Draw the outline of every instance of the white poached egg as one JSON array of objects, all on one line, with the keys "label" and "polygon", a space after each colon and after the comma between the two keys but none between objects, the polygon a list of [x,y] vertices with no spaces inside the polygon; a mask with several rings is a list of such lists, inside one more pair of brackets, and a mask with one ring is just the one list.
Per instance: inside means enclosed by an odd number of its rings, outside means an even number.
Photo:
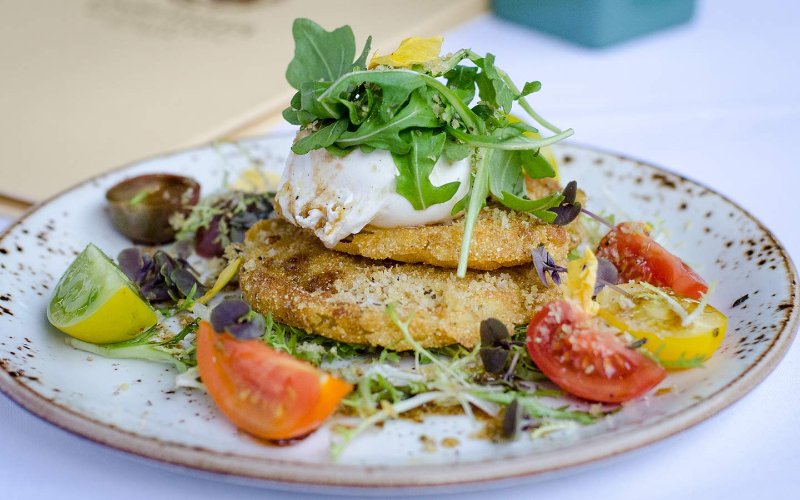
[{"label": "white poached egg", "polygon": [[456,180],[461,184],[451,200],[417,211],[406,198],[396,192],[396,177],[398,172],[390,152],[379,149],[366,154],[357,149],[342,157],[333,156],[324,149],[316,149],[304,155],[290,154],[279,184],[275,200],[277,211],[292,224],[311,230],[329,249],[348,236],[359,232],[367,225],[385,228],[427,225],[450,220],[453,206],[468,193],[471,168],[470,157],[452,163],[441,157],[430,174],[430,182],[437,187]]}]

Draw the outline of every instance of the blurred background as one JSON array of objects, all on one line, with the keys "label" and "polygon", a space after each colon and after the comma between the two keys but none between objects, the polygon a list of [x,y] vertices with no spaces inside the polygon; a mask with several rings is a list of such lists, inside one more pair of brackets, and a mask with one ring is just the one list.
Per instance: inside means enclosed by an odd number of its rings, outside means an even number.
[{"label": "blurred background", "polygon": [[576,129],[574,140],[640,157],[690,174],[736,197],[735,176],[714,174],[758,165],[764,179],[778,178],[781,150],[771,146],[776,137],[796,137],[799,112],[796,27],[800,18],[797,3],[774,0],[764,2],[671,0],[355,0],[104,0],[24,1],[0,0],[0,56],[3,91],[0,95],[0,174],[0,213],[11,219],[32,204],[97,173],[152,155],[220,139],[238,138],[284,127],[279,113],[292,94],[283,73],[292,56],[291,21],[296,17],[310,17],[329,29],[351,23],[359,40],[375,35],[374,47],[385,54],[405,36],[446,34],[445,51],[469,46],[478,52],[492,52],[516,81],[541,80],[544,89],[534,96],[534,106],[557,125]]},{"label": "blurred background", "polygon": [[[446,52],[465,47],[493,54],[515,81],[541,80],[543,88],[531,98],[534,108],[557,125],[576,129],[572,141],[624,154],[666,167],[705,184],[738,202],[772,229],[796,260],[800,254],[800,232],[797,228],[800,176],[794,149],[800,136],[800,2],[777,0],[382,0],[0,0],[0,231],[32,205],[95,174],[150,156],[199,144],[291,129],[278,114],[292,94],[283,74],[292,55],[291,20],[309,16],[329,30],[350,23],[360,41],[373,34],[375,48],[385,54],[406,36],[444,34]],[[731,409],[669,441],[639,452],[636,460],[622,460],[573,477],[537,485],[536,493],[579,499],[598,490],[619,492],[621,483],[636,497],[665,498],[685,494],[710,497],[786,497],[800,485],[793,472],[800,464],[800,433],[794,420],[800,359],[795,348],[769,379]],[[256,498],[258,491],[192,479],[128,461],[42,423],[0,397],[0,440],[16,450],[14,459],[1,459],[0,482],[17,492],[59,494],[65,486],[88,498],[127,491],[154,496],[175,490],[198,496],[229,494]],[[46,486],[35,479],[44,459],[51,480]],[[527,498],[525,489],[508,491],[510,497]],[[129,471],[147,476],[146,484],[136,482]],[[72,463],[72,449],[81,459]]]}]

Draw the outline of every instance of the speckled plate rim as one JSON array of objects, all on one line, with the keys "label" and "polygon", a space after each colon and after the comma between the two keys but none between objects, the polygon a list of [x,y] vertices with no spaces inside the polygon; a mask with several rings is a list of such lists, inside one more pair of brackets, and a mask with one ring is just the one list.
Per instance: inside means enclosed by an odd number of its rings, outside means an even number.
[{"label": "speckled plate rim", "polygon": [[[118,451],[130,453],[137,457],[173,466],[178,470],[209,473],[211,477],[285,489],[325,490],[331,493],[331,487],[344,493],[431,489],[444,487],[479,488],[497,482],[546,477],[617,456],[664,439],[704,421],[740,399],[768,376],[786,354],[797,332],[800,315],[800,294],[797,270],[783,246],[767,227],[734,201],[706,186],[663,167],[599,148],[569,143],[570,147],[634,162],[637,168],[651,168],[687,182],[713,194],[751,220],[777,248],[789,282],[791,311],[778,328],[770,344],[758,358],[735,379],[710,396],[687,407],[677,413],[607,439],[601,436],[588,440],[576,449],[547,451],[533,455],[505,458],[499,460],[448,464],[444,466],[418,465],[377,467],[315,463],[314,467],[296,462],[248,457],[142,436],[80,414],[39,394],[5,369],[0,369],[0,391],[35,416],[76,435]],[[210,145],[202,145],[138,160],[90,178],[58,193],[33,207],[0,234],[0,244],[19,225],[33,214],[46,209],[51,202],[66,194],[107,176],[152,160],[206,150]],[[277,136],[273,135],[238,141],[245,145]]]}]

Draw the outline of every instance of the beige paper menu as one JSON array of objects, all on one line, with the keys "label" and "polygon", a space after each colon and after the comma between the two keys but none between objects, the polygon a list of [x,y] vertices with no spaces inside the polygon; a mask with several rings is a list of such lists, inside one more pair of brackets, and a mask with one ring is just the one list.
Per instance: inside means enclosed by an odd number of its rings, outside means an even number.
[{"label": "beige paper menu", "polygon": [[370,33],[374,36],[374,47],[385,53],[407,36],[437,34],[473,17],[485,8],[486,0],[87,0],[30,0],[0,2],[0,135],[0,193],[36,202],[85,178],[141,158],[219,138],[280,112],[292,93],[283,75],[294,51],[290,25],[295,17],[310,17],[329,30],[348,23],[353,27],[359,47]]}]

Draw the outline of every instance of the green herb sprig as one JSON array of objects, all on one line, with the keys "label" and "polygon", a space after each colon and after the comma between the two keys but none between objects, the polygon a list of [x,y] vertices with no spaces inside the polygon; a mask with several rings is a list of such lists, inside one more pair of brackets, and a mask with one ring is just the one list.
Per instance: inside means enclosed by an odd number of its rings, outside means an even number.
[{"label": "green herb sprig", "polygon": [[184,344],[184,339],[197,331],[199,320],[195,318],[184,326],[180,331],[165,340],[161,339],[155,328],[148,329],[133,339],[118,343],[99,345],[83,341],[69,336],[65,338],[66,343],[74,348],[105,357],[117,359],[135,359],[172,364],[180,372],[184,372],[189,367],[196,365],[195,350],[193,343]]}]

